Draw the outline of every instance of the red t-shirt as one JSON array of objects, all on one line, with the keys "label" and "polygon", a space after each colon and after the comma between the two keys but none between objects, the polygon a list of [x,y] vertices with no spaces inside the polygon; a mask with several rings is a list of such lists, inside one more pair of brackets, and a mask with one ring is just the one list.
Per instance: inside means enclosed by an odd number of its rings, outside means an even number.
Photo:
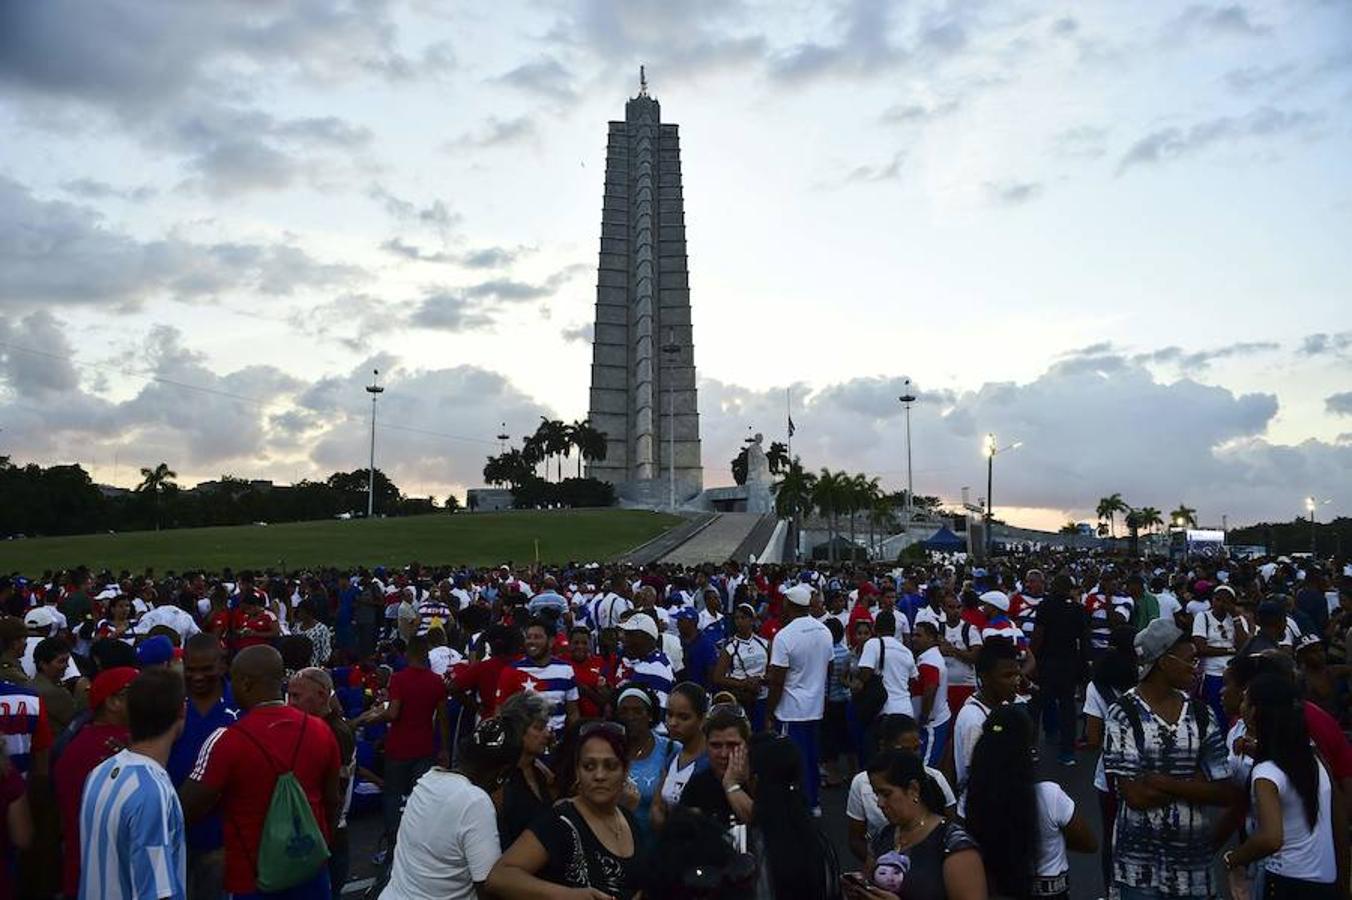
[{"label": "red t-shirt", "polygon": [[79,731],[62,752],[53,770],[53,778],[65,847],[63,866],[63,891],[69,897],[78,897],[80,867],[79,816],[84,783],[89,773],[101,763],[128,745],[130,737],[127,727],[115,724],[91,722]]},{"label": "red t-shirt", "polygon": [[215,634],[223,638],[230,629],[232,618],[232,611],[224,609],[211,611],[206,618],[203,630],[209,633]]},{"label": "red t-shirt", "polygon": [[455,672],[453,683],[456,690],[476,693],[479,705],[479,716],[481,720],[492,717],[496,711],[498,686],[502,670],[510,664],[511,660],[505,657],[491,657],[465,666]]},{"label": "red t-shirt", "polygon": [[277,618],[270,610],[262,609],[251,614],[242,607],[233,611],[231,618],[233,629],[236,633],[233,642],[234,649],[238,650],[257,645],[270,643],[272,637],[263,634],[239,635],[240,631],[266,632],[272,630],[277,623]]},{"label": "red t-shirt", "polygon": [[391,723],[385,741],[386,758],[397,760],[417,759],[433,756],[436,751],[436,738],[434,726],[436,712],[448,697],[444,680],[429,669],[409,667],[394,674],[389,681],[389,699],[401,702],[398,717]]},{"label": "red t-shirt", "polygon": [[[605,676],[606,662],[601,656],[593,656],[586,660],[581,662],[568,658],[574,672],[574,678],[579,689],[586,687],[594,689],[600,687]],[[580,692],[578,703],[579,715],[583,718],[597,718],[601,716],[602,710],[584,694]]]},{"label": "red t-shirt", "polygon": [[337,742],[326,722],[285,705],[256,706],[232,726],[217,730],[208,738],[189,777],[219,792],[225,842],[224,890],[239,894],[256,892],[256,867],[263,824],[269,807],[278,774],[289,770],[294,758],[294,774],[304,790],[321,830],[330,838],[323,798],[325,784],[338,778],[340,758]]}]

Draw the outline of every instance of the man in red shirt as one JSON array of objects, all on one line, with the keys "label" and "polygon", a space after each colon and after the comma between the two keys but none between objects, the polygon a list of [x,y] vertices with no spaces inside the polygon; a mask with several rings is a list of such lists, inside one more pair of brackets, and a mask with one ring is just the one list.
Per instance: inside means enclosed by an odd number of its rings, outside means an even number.
[{"label": "man in red shirt", "polygon": [[[263,827],[278,776],[292,771],[304,791],[326,840],[331,842],[341,809],[339,789],[340,756],[337,743],[326,722],[285,704],[283,697],[284,666],[279,652],[268,646],[253,646],[239,652],[231,668],[231,687],[243,715],[233,726],[216,730],[205,742],[192,772],[179,789],[186,823],[190,824],[219,805],[223,819],[225,843],[224,889],[237,898],[265,897],[256,886],[256,866]],[[289,900],[330,900],[328,869],[322,865],[314,877],[284,893]]]},{"label": "man in red shirt", "polygon": [[117,667],[103,671],[94,679],[89,692],[89,704],[94,717],[78,731],[61,754],[53,770],[53,778],[61,824],[64,847],[63,891],[67,897],[75,897],[79,894],[80,850],[79,826],[82,792],[86,777],[102,762],[130,744],[126,704],[126,688],[137,678],[138,670],[133,667]]},{"label": "man in red shirt", "polygon": [[231,630],[235,650],[241,650],[249,647],[268,644],[280,634],[280,625],[276,616],[262,605],[264,599],[255,591],[251,590],[240,595],[240,605],[232,615]]},{"label": "man in red shirt", "polygon": [[591,632],[585,625],[575,625],[570,632],[567,658],[573,668],[575,681],[579,692],[578,711],[582,718],[601,718],[610,694],[606,675],[607,665],[605,658],[591,653]]},{"label": "man in red shirt", "polygon": [[403,802],[414,786],[439,757],[442,764],[448,766],[450,742],[449,723],[446,713],[447,689],[445,680],[430,670],[428,656],[429,644],[424,636],[415,636],[408,641],[405,657],[408,665],[390,678],[388,691],[389,703],[383,708],[374,708],[354,721],[354,727],[373,722],[389,722],[389,727],[385,740],[385,763],[382,801],[387,840],[391,849],[397,834]]},{"label": "man in red shirt", "polygon": [[468,708],[477,707],[479,721],[495,716],[501,672],[520,655],[521,635],[519,631],[499,624],[493,624],[485,632],[484,640],[490,651],[489,657],[456,670],[452,680],[452,689],[456,697]]}]

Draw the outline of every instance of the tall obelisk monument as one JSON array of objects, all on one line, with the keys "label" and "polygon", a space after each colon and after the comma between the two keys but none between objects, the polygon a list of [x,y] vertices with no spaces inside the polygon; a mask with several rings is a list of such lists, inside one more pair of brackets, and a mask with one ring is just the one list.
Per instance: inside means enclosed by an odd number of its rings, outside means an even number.
[{"label": "tall obelisk monument", "polygon": [[588,474],[613,483],[622,499],[658,506],[683,502],[703,491],[701,451],[686,248],[678,125],[661,122],[659,102],[648,94],[646,78],[641,69],[639,94],[626,103],[624,120],[609,123],[596,301],[589,417],[593,426],[608,435],[607,458],[590,464]]}]

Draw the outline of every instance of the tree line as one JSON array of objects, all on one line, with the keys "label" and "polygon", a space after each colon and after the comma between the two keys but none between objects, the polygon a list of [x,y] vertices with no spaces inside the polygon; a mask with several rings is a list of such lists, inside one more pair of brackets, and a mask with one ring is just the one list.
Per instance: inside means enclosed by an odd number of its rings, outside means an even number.
[{"label": "tree line", "polygon": [[[569,423],[542,417],[534,433],[523,438],[521,447],[511,447],[487,458],[482,475],[488,485],[509,486],[513,495],[513,505],[519,508],[573,507],[601,507],[613,505],[615,498],[614,487],[606,482],[583,476],[583,464],[604,460],[607,452],[607,436],[585,419]],[[577,459],[576,477],[564,478],[564,462],[572,457],[575,451]]]},{"label": "tree line", "polygon": [[[291,486],[277,486],[224,474],[217,482],[187,490],[177,484],[177,474],[166,462],[141,468],[142,480],[133,491],[105,493],[80,465],[16,465],[8,457],[0,456],[0,537],[64,535],[99,532],[246,524],[259,521],[272,523],[324,519],[346,514],[365,515],[369,469],[336,472],[321,481],[303,480]],[[375,507],[377,515],[407,515],[433,512],[436,507],[430,498],[408,498],[384,472],[375,469]],[[454,495],[446,499],[450,510],[460,506]]]}]

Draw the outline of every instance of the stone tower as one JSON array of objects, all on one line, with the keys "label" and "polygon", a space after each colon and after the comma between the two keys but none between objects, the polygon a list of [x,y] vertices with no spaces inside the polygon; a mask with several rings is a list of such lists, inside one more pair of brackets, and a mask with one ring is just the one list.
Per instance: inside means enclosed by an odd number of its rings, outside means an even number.
[{"label": "stone tower", "polygon": [[589,465],[589,475],[613,483],[621,499],[663,507],[670,500],[670,464],[674,456],[675,503],[680,504],[703,491],[701,450],[686,249],[678,125],[661,123],[659,103],[649,95],[642,70],[639,95],[626,103],[624,120],[609,123],[596,301],[589,421],[608,436],[607,457]]}]

